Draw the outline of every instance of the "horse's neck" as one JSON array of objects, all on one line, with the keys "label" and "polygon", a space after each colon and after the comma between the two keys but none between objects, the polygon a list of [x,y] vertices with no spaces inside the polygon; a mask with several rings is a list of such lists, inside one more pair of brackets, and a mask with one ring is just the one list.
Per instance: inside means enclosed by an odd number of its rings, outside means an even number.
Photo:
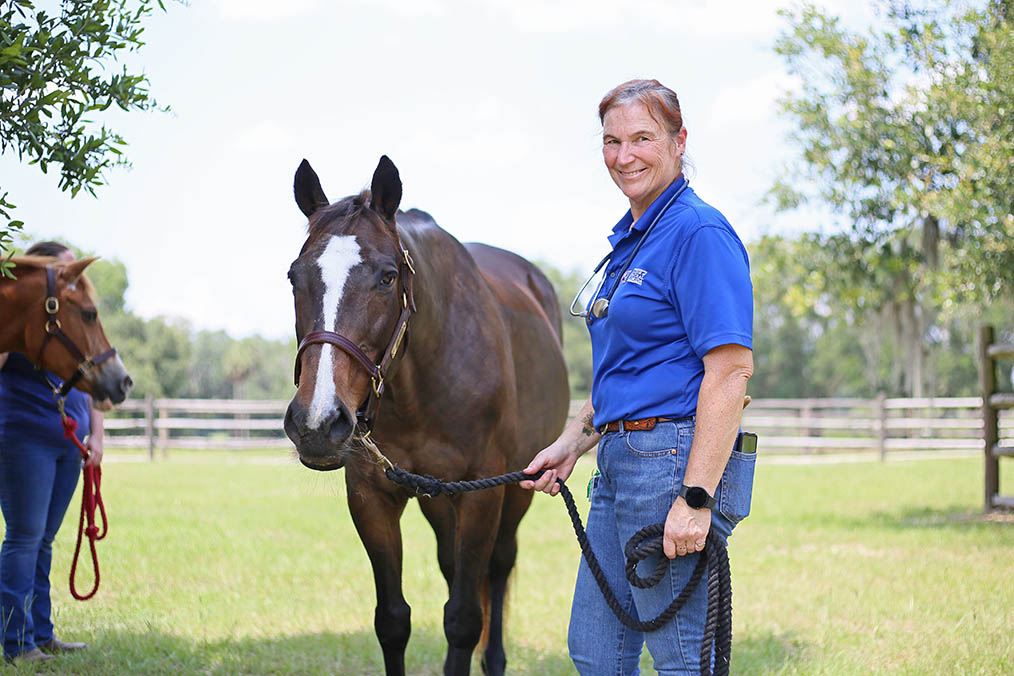
[{"label": "horse's neck", "polygon": [[31,307],[36,304],[40,307],[40,322],[42,316],[41,309],[43,298],[31,277],[31,271],[19,270],[20,274],[18,279],[0,277],[0,353],[14,351],[25,351],[25,329],[28,318],[32,316]]}]

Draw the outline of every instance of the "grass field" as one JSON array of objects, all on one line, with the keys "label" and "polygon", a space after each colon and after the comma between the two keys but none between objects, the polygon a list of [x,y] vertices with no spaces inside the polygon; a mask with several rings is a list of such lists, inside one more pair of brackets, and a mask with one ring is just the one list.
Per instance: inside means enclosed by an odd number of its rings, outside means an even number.
[{"label": "grass field", "polygon": [[[76,497],[57,541],[53,576],[55,620],[60,637],[91,643],[88,653],[60,657],[55,672],[74,674],[382,674],[382,661],[372,628],[374,597],[371,572],[346,508],[342,472],[318,474],[292,464],[267,464],[268,454],[175,453],[169,462],[114,462],[126,453],[112,450],[102,486],[111,522],[109,538],[99,543],[103,585],[93,601],[75,602],[66,589],[79,505]],[[757,474],[753,515],[740,526],[730,542],[734,591],[733,675],[1014,674],[1014,521],[981,517],[982,460],[973,458],[807,465],[766,464],[762,457]],[[572,674],[565,634],[578,550],[561,500],[539,495],[521,529],[521,556],[513,583],[507,630],[510,674]],[[413,610],[413,632],[406,657],[410,674],[440,674],[444,648],[441,618],[446,589],[436,566],[432,534],[413,502],[404,517],[406,595]],[[581,497],[593,464],[583,463],[570,483]],[[1007,461],[1001,484],[1014,493],[1014,469]]]}]

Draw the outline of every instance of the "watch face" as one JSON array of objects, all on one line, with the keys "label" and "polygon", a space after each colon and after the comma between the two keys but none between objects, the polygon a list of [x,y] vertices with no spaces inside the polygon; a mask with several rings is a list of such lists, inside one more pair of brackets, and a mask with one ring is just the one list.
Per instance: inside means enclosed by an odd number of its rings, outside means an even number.
[{"label": "watch face", "polygon": [[686,492],[686,501],[689,506],[695,509],[703,508],[707,503],[710,496],[704,488],[695,486],[693,487],[689,487]]}]

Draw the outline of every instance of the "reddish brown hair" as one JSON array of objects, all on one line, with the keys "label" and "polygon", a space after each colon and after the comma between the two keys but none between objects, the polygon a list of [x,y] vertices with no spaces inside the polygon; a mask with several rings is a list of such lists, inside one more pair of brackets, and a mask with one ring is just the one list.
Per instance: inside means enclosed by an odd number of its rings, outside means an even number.
[{"label": "reddish brown hair", "polygon": [[599,105],[600,122],[604,124],[604,116],[610,108],[636,101],[642,103],[647,109],[650,115],[671,134],[677,134],[683,126],[680,104],[675,92],[653,79],[635,79],[618,85],[604,96]]}]

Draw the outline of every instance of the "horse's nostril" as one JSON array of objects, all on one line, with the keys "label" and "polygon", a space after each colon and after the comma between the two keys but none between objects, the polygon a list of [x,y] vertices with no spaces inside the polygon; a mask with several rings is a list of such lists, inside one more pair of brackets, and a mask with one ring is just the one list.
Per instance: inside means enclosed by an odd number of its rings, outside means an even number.
[{"label": "horse's nostril", "polygon": [[125,375],[121,383],[121,391],[126,392],[133,387],[133,380],[129,375]]},{"label": "horse's nostril", "polygon": [[328,431],[331,442],[337,444],[341,444],[345,442],[352,433],[353,425],[353,421],[345,406],[338,406],[334,416],[328,422]]}]

